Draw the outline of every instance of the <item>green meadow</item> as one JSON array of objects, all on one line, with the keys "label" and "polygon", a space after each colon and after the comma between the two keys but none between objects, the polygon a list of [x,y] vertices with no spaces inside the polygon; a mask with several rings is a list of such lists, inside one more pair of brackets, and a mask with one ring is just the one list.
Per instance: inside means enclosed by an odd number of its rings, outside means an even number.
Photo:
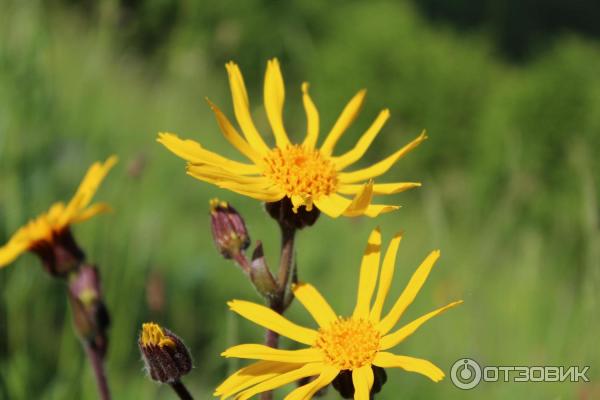
[{"label": "green meadow", "polygon": [[[300,279],[316,286],[340,314],[352,313],[360,261],[369,232],[380,224],[385,245],[398,230],[404,230],[391,297],[399,295],[413,271],[431,250],[440,248],[442,255],[428,281],[402,321],[406,322],[453,300],[464,299],[464,304],[427,323],[394,352],[431,360],[448,374],[454,361],[469,356],[484,365],[590,366],[588,383],[546,383],[484,382],[470,392],[457,389],[448,377],[436,384],[417,374],[388,369],[388,381],[377,399],[600,399],[600,75],[600,43],[565,33],[525,62],[514,63],[503,58],[482,31],[461,32],[423,18],[409,2],[333,2],[328,5],[297,1],[286,4],[252,1],[201,7],[187,1],[176,18],[163,11],[163,1],[150,2],[157,10],[138,22],[148,29],[133,30],[114,0],[101,2],[89,13],[86,3],[0,0],[0,243],[6,243],[14,231],[55,202],[69,200],[89,165],[114,153],[120,158],[94,199],[110,203],[113,211],[72,228],[87,257],[101,269],[106,302],[112,317],[107,369],[114,399],[175,399],[168,387],[160,387],[145,376],[136,341],[143,321],[155,321],[177,333],[191,349],[195,368],[183,380],[198,399],[212,398],[212,390],[241,363],[219,357],[222,350],[234,344],[263,342],[264,330],[228,311],[226,301],[236,299],[262,301],[239,269],[217,253],[210,234],[208,201],[215,196],[230,202],[244,215],[253,242],[261,240],[272,269],[278,264],[279,230],[259,202],[187,177],[184,162],[156,142],[157,132],[171,131],[231,158],[243,160],[221,135],[205,96],[234,118],[224,62],[236,60],[244,73],[256,122],[265,139],[273,143],[262,103],[264,69],[269,58],[279,57],[286,84],[285,123],[293,139],[301,141],[307,131],[299,86],[306,80],[321,116],[321,135],[327,132],[348,100],[361,88],[369,89],[362,113],[337,147],[339,152],[349,149],[383,108],[389,108],[392,116],[358,167],[377,162],[427,129],[429,139],[376,181],[421,181],[423,187],[380,199],[403,208],[376,218],[332,218],[322,215],[314,227],[299,232],[297,252]],[[34,255],[26,254],[0,272],[0,399],[97,399],[92,372],[76,338],[63,282],[49,278]],[[297,303],[286,314],[294,321],[311,325],[310,315]],[[331,387],[323,399],[341,398]],[[152,32],[154,36],[139,38],[139,31]],[[138,43],[157,43],[148,49]],[[284,340],[286,349],[297,345]]]}]

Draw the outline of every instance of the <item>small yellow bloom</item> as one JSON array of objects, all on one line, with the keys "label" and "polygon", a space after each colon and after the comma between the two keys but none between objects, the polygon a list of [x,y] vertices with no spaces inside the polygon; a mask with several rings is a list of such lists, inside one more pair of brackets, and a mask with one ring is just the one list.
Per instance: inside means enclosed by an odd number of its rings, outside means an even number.
[{"label": "small yellow bloom", "polygon": [[[389,312],[382,318],[382,310],[393,278],[396,255],[401,238],[400,234],[395,235],[386,251],[380,271],[381,235],[379,229],[375,229],[371,234],[362,260],[356,305],[351,316],[345,318],[337,315],[327,302],[313,286],[305,283],[297,284],[293,289],[295,296],[311,315],[319,326],[318,330],[297,325],[264,306],[249,302],[236,300],[229,303],[231,309],[242,316],[268,329],[308,346],[299,350],[288,350],[276,349],[257,344],[243,344],[227,349],[222,356],[261,360],[236,372],[218,387],[214,394],[224,399],[234,396],[239,400],[248,399],[255,395],[307,377],[316,377],[311,382],[292,391],[285,400],[310,399],[319,390],[330,383],[342,372],[350,371],[355,391],[354,399],[368,400],[374,380],[372,367],[399,368],[421,374],[436,382],[444,377],[443,371],[427,360],[394,354],[387,351],[412,335],[424,322],[463,302],[456,301],[426,314],[392,332],[394,327],[407,308],[414,300],[439,256],[439,251],[432,251],[414,273],[408,284]],[[379,274],[378,290],[373,300],[375,290]]]},{"label": "small yellow bloom", "polygon": [[[159,133],[158,141],[174,153],[188,162],[187,173],[198,179],[265,202],[276,202],[286,197],[290,199],[295,212],[301,205],[311,212],[314,203],[319,210],[332,217],[366,215],[372,217],[400,208],[393,205],[371,204],[373,195],[398,193],[421,185],[413,182],[374,184],[372,179],[385,173],[401,158],[426,139],[425,133],[383,160],[371,166],[346,173],[346,168],[360,160],[389,117],[389,110],[383,110],[351,150],[339,156],[332,156],[335,145],[357,116],[363,103],[367,91],[361,90],[348,103],[319,149],[316,146],[319,134],[319,113],[309,95],[307,82],[302,84],[303,101],[307,119],[307,133],[303,142],[296,144],[290,142],[283,124],[284,82],[277,59],[271,59],[267,65],[264,87],[264,104],[268,120],[275,136],[276,148],[270,148],[261,137],[251,117],[249,100],[243,78],[238,66],[233,61],[226,64],[233,101],[234,113],[242,132],[243,138],[220,109],[208,102],[226,139],[251,162],[244,163],[228,159],[205,149],[197,141],[183,140],[171,133]],[[342,195],[352,195],[353,200]]]},{"label": "small yellow bloom", "polygon": [[171,347],[175,347],[175,342],[169,337],[165,335],[162,328],[158,324],[150,322],[151,323],[144,323],[142,326],[142,332],[140,338],[140,346],[146,347],[150,347],[152,346],[161,348],[166,346]]},{"label": "small yellow bloom", "polygon": [[112,156],[103,163],[98,162],[93,164],[88,170],[76,193],[67,205],[61,202],[54,203],[47,212],[40,215],[18,230],[12,237],[7,244],[0,248],[0,268],[5,267],[17,258],[23,252],[42,246],[52,245],[55,238],[68,229],[71,224],[81,222],[110,209],[105,203],[98,203],[88,206],[102,181],[108,172],[117,161],[116,156]]}]

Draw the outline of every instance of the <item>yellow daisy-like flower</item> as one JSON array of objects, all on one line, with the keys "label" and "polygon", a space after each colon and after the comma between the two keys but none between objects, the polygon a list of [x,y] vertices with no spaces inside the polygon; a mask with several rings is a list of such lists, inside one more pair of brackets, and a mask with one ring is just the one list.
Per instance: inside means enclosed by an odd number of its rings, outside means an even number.
[{"label": "yellow daisy-like flower", "polygon": [[[319,134],[319,114],[308,92],[308,83],[302,83],[303,102],[307,120],[307,132],[303,143],[291,143],[283,125],[284,83],[277,59],[271,59],[267,65],[264,87],[264,104],[267,116],[275,138],[276,148],[270,148],[260,135],[252,119],[247,91],[239,68],[233,61],[226,64],[233,101],[234,113],[242,132],[243,138],[219,108],[209,102],[224,137],[252,163],[245,163],[232,160],[206,150],[197,141],[183,140],[171,133],[159,133],[158,141],[178,156],[188,161],[187,173],[198,179],[265,202],[276,202],[286,197],[290,199],[295,212],[301,205],[311,212],[314,203],[319,210],[332,217],[366,215],[371,217],[400,208],[393,205],[371,204],[373,195],[398,193],[421,185],[413,182],[373,184],[372,179],[385,173],[401,158],[427,138],[424,132],[410,143],[376,164],[347,173],[346,168],[360,160],[389,117],[389,110],[383,110],[351,150],[339,156],[333,156],[335,145],[357,116],[363,103],[367,91],[361,90],[348,103],[320,147],[316,147]],[[353,200],[342,195],[354,195]]]},{"label": "yellow daisy-like flower", "polygon": [[[234,396],[239,400],[248,399],[255,395],[307,377],[316,377],[311,382],[294,390],[286,396],[286,400],[311,399],[316,392],[331,382],[342,372],[351,372],[355,392],[354,399],[368,400],[374,380],[372,366],[384,368],[398,368],[422,374],[436,382],[444,378],[444,372],[427,360],[394,354],[387,351],[403,341],[417,330],[424,322],[463,302],[456,301],[426,314],[392,332],[395,325],[421,289],[440,254],[437,250],[430,253],[414,273],[405,289],[387,314],[382,318],[382,310],[393,278],[396,255],[401,238],[400,234],[395,235],[387,249],[380,271],[381,232],[376,228],[371,234],[362,260],[356,305],[351,317],[339,317],[314,287],[304,282],[293,287],[294,295],[313,317],[319,326],[318,330],[297,325],[267,307],[246,301],[234,300],[228,304],[233,311],[262,326],[309,347],[298,350],[281,350],[257,344],[244,344],[228,348],[222,356],[261,360],[236,372],[218,387],[214,394],[224,399]],[[380,284],[373,300],[378,275]]]},{"label": "yellow daisy-like flower", "polygon": [[97,203],[89,206],[93,196],[108,172],[117,161],[116,156],[112,156],[103,163],[98,162],[93,164],[88,170],[76,193],[67,205],[61,202],[54,203],[47,212],[40,215],[19,229],[12,237],[7,244],[0,248],[0,268],[7,266],[25,251],[32,250],[42,247],[51,246],[57,237],[67,230],[71,224],[81,222],[110,209],[106,203]]}]

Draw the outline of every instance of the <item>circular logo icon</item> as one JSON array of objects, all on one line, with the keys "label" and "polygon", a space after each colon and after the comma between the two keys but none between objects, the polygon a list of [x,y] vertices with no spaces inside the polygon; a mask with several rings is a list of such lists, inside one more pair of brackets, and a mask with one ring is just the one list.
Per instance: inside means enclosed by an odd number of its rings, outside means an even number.
[{"label": "circular logo icon", "polygon": [[461,389],[466,390],[472,389],[478,385],[482,378],[482,371],[480,366],[474,359],[464,358],[456,361],[453,365],[450,372],[451,380],[455,386]]}]

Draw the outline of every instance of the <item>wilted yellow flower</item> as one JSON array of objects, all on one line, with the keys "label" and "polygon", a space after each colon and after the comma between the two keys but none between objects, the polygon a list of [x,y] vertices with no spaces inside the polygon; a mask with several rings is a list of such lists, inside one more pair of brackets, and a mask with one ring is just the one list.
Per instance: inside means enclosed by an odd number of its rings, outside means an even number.
[{"label": "wilted yellow flower", "polygon": [[[218,387],[214,394],[224,399],[234,396],[239,400],[246,400],[259,393],[271,390],[306,377],[317,377],[309,383],[294,390],[287,396],[285,400],[310,399],[319,390],[330,383],[342,372],[351,372],[355,392],[354,399],[368,400],[374,380],[372,367],[397,368],[422,374],[436,382],[444,378],[444,372],[427,360],[394,354],[387,351],[403,341],[417,330],[423,323],[463,301],[456,301],[426,314],[396,330],[391,332],[406,309],[413,301],[425,282],[440,253],[436,251],[431,252],[414,273],[408,284],[389,312],[382,318],[382,309],[392,281],[397,250],[402,236],[398,233],[390,243],[379,272],[381,237],[379,229],[375,229],[370,235],[361,266],[356,306],[350,317],[339,317],[327,302],[313,286],[305,283],[296,285],[293,290],[296,297],[312,316],[319,326],[318,330],[303,327],[291,322],[279,314],[264,306],[249,302],[236,300],[228,304],[234,312],[262,326],[309,347],[298,350],[281,350],[257,344],[243,344],[227,349],[222,356],[261,360],[236,372]],[[372,299],[379,274],[379,286],[374,301]]]},{"label": "wilted yellow flower", "polygon": [[[243,78],[238,66],[232,62],[227,63],[226,68],[229,76],[234,112],[244,137],[242,137],[223,113],[213,104],[209,102],[222,132],[226,139],[251,162],[247,163],[235,161],[206,150],[197,141],[183,140],[171,133],[159,133],[158,141],[178,156],[188,161],[187,173],[195,178],[265,202],[276,202],[286,197],[291,200],[295,212],[302,205],[310,212],[314,204],[319,210],[332,217],[365,215],[374,217],[384,212],[395,210],[399,206],[371,204],[373,195],[397,193],[421,185],[413,182],[374,184],[372,179],[385,173],[393,164],[427,138],[424,132],[411,142],[383,160],[368,167],[345,173],[346,168],[360,160],[389,117],[389,110],[383,110],[351,150],[337,157],[332,154],[336,143],[358,115],[366,94],[365,90],[359,91],[346,106],[320,147],[316,147],[319,134],[319,113],[309,95],[307,82],[302,84],[303,101],[307,120],[307,133],[303,142],[295,144],[290,142],[283,123],[284,83],[277,59],[268,61],[264,86],[264,104],[268,120],[275,136],[276,148],[269,148],[259,133],[251,116],[249,100]],[[342,195],[352,195],[353,200]]]},{"label": "wilted yellow flower", "polygon": [[89,206],[93,196],[108,172],[117,161],[117,156],[112,156],[103,163],[95,162],[88,170],[76,193],[67,205],[61,202],[54,203],[47,212],[40,215],[19,229],[12,237],[7,244],[0,248],[0,268],[5,267],[13,261],[22,253],[28,250],[45,249],[52,247],[55,241],[67,230],[71,224],[81,222],[109,209],[108,205],[104,203],[97,203]]}]

